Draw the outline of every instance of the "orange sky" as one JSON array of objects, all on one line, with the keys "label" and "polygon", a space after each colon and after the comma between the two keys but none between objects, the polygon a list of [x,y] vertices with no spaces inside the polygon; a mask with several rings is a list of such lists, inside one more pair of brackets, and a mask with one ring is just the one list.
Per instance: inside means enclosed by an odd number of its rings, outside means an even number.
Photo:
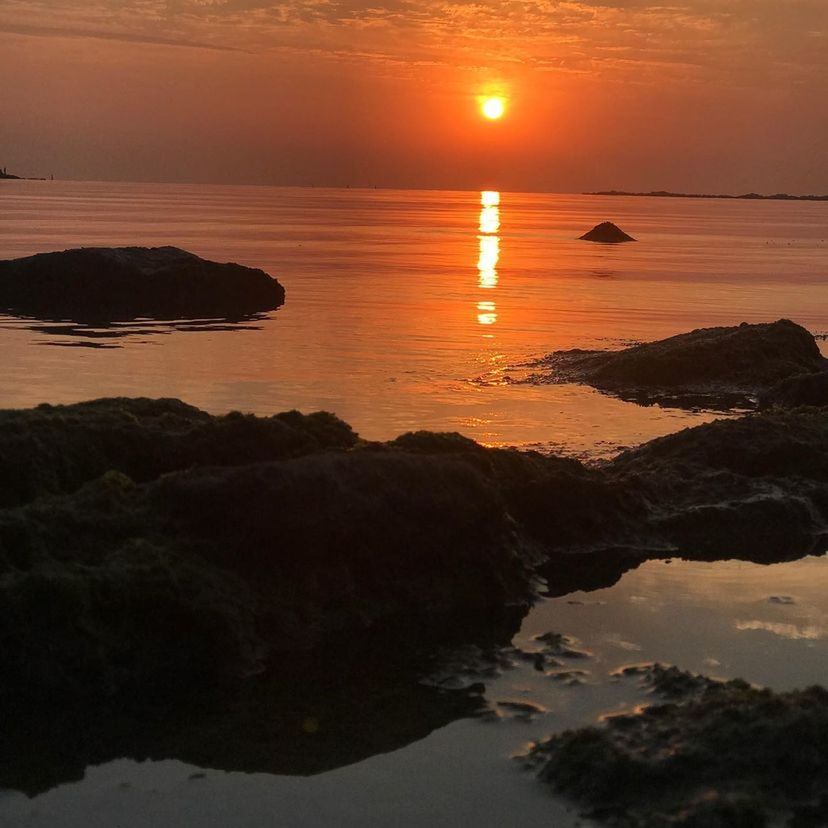
[{"label": "orange sky", "polygon": [[[828,192],[828,0],[606,0],[496,0],[490,3],[455,0],[87,0],[0,0],[0,77],[3,84],[0,163],[21,174],[75,178],[572,191],[607,188],[732,192]],[[477,96],[498,90],[510,98],[508,116],[495,124],[479,117]]]}]

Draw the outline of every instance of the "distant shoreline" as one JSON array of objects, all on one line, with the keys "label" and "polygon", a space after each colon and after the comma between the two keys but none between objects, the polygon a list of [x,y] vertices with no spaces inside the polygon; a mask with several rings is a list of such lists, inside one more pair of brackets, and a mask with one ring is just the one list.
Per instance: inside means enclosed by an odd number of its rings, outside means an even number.
[{"label": "distant shoreline", "polygon": [[783,193],[768,195],[753,193],[738,195],[712,194],[699,194],[677,193],[667,191],[633,192],[610,190],[585,193],[585,195],[600,196],[623,196],[646,197],[674,198],[709,199],[752,200],[779,200],[802,201],[828,201],[828,195],[804,195],[800,196]]},{"label": "distant shoreline", "polygon": [[[70,181],[78,183],[189,186],[270,187],[284,189],[380,190],[385,191],[448,192],[480,193],[478,188],[400,187],[396,186],[355,184],[347,185],[270,183],[260,181],[226,182],[169,180],[165,181],[118,179],[80,179],[64,178],[60,181]],[[745,200],[778,200],[828,202],[828,195],[793,195],[786,193],[767,195],[752,193],[738,195],[683,193],[666,191],[634,192],[618,190],[609,190],[578,193],[571,191],[542,190],[505,190],[501,191],[515,194],[613,196],[671,198]],[[37,181],[57,180],[52,177],[21,176],[5,173],[0,168],[0,180]]]},{"label": "distant shoreline", "polygon": [[21,180],[40,181],[44,181],[49,180],[44,177],[24,177],[0,172],[0,180]]}]

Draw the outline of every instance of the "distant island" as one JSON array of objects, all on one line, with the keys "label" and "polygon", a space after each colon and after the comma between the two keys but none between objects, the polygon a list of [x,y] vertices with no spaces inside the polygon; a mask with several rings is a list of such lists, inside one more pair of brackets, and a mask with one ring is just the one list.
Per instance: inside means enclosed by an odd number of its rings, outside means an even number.
[{"label": "distant island", "polygon": [[[33,180],[44,181],[48,179],[44,178],[27,178],[15,175],[8,173],[7,168],[3,167],[4,168],[0,168],[0,180],[6,179],[7,180]],[[54,180],[54,176],[52,175],[50,180]]]},{"label": "distant island", "polygon": [[768,195],[753,193],[738,195],[710,194],[698,194],[678,193],[666,191],[636,192],[611,190],[586,193],[588,195],[649,197],[676,198],[717,199],[756,200],[823,201],[828,201],[828,195],[806,195],[800,196],[783,193]]}]

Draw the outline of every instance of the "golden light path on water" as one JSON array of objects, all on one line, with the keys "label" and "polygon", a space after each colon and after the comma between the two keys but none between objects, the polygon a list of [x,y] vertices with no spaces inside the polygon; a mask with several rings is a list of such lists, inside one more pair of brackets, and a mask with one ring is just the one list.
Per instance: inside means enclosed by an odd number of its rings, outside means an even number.
[{"label": "golden light path on water", "polygon": [[[500,228],[500,193],[496,191],[481,191],[481,208],[479,220],[479,253],[477,265],[479,287],[488,290],[496,288],[498,281],[497,265],[500,257],[500,239],[498,235]],[[496,302],[488,299],[477,302],[477,320],[480,325],[490,326],[497,322]],[[492,334],[487,332],[483,337],[492,338]]]}]

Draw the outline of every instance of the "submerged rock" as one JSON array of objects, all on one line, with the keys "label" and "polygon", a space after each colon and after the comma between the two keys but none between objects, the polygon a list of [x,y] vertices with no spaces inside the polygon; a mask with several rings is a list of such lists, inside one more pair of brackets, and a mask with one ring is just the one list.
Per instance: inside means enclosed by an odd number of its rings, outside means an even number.
[{"label": "submerged rock", "polygon": [[591,230],[580,237],[579,240],[583,240],[601,243],[619,243],[637,241],[611,222],[607,221],[597,225]]},{"label": "submerged rock", "polygon": [[618,351],[592,351],[576,350],[555,352],[533,364],[546,372],[529,377],[530,382],[581,382],[633,401],[646,404],[655,402],[680,407],[710,406],[726,409],[741,405],[752,406],[757,394],[790,377],[824,371],[826,364],[812,335],[803,328],[787,319],[771,323],[700,329],[654,342],[635,346]]},{"label": "submerged rock", "polygon": [[42,254],[0,262],[0,308],[19,315],[101,322],[145,317],[168,318],[226,317],[235,318],[276,308],[284,303],[285,291],[281,284],[263,271],[231,263],[223,264],[210,261],[175,247],[126,247],[122,248],[82,248]]},{"label": "submerged rock", "polygon": [[650,680],[654,689],[675,701],[651,706],[638,713],[607,718],[604,725],[559,734],[533,747],[532,758],[541,765],[539,777],[557,792],[578,802],[590,818],[628,828],[664,828],[677,825],[722,828],[733,826],[824,825],[828,820],[828,691],[818,687],[783,694],[754,688],[741,681],[721,682],[662,669]]}]

